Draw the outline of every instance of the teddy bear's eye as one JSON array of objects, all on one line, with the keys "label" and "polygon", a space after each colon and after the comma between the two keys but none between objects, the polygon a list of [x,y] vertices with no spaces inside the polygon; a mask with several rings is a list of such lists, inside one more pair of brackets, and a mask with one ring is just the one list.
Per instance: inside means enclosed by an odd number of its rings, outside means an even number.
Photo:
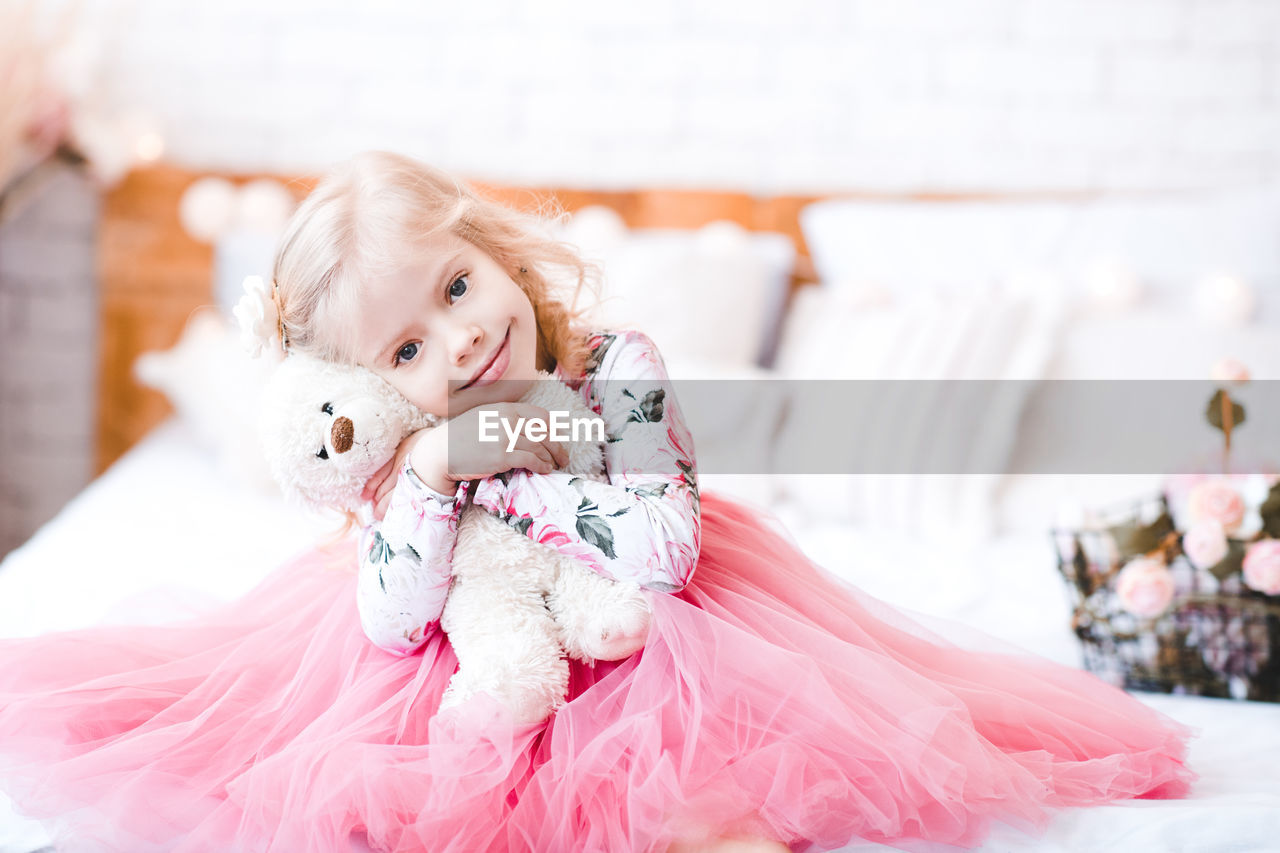
[{"label": "teddy bear's eye", "polygon": [[327,415],[333,415],[334,411],[332,403],[326,401],[321,407],[321,411]]},{"label": "teddy bear's eye", "polygon": [[322,446],[316,456],[323,460],[327,460],[329,457],[326,447]]}]

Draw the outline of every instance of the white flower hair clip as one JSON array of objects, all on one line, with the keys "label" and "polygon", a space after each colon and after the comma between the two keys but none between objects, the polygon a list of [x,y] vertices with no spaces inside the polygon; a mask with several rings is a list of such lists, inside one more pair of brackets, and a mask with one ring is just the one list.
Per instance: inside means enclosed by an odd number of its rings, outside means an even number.
[{"label": "white flower hair clip", "polygon": [[287,355],[288,347],[287,336],[284,329],[274,283],[268,285],[261,276],[246,276],[243,283],[244,293],[232,311],[240,327],[242,344],[252,356],[257,357],[265,351],[278,349]]}]

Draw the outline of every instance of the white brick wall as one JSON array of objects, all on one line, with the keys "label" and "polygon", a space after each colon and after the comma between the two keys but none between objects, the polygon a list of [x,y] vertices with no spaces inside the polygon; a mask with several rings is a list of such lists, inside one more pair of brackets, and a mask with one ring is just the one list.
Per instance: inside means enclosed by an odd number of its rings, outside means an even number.
[{"label": "white brick wall", "polygon": [[866,188],[903,189],[1151,188],[1249,184],[1280,177],[1280,3],[1275,0],[805,0],[787,5],[761,0],[688,4],[665,0],[631,6],[573,0],[459,3],[383,0],[354,9],[340,2],[236,0],[211,4],[167,0],[99,1],[89,12],[109,41],[104,79],[116,101],[147,109],[163,123],[171,158],[195,167],[310,170],[369,146],[397,148],[481,178],[594,185],[665,184],[800,192]]},{"label": "white brick wall", "polygon": [[92,471],[98,317],[94,265],[99,206],[97,193],[77,172],[59,171],[14,219],[0,228],[0,556],[19,544],[87,483]]}]

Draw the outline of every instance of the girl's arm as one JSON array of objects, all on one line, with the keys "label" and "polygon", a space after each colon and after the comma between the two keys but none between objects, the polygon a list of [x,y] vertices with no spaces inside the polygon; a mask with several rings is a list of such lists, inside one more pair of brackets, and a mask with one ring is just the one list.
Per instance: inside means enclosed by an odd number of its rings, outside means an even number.
[{"label": "girl's arm", "polygon": [[402,468],[383,520],[364,529],[359,541],[360,563],[357,587],[357,604],[363,629],[372,642],[385,650],[406,655],[420,647],[437,629],[451,580],[451,563],[461,505],[460,497],[443,495],[426,486],[407,462]]},{"label": "girl's arm", "polygon": [[635,581],[647,588],[671,592],[685,587],[693,572],[700,545],[699,498],[692,438],[682,416],[663,362],[651,340],[639,332],[622,332],[605,338],[595,356],[599,366],[587,389],[605,422],[607,483],[581,479],[562,471],[539,475],[521,468],[480,481],[473,500],[528,536],[580,560],[610,579]]}]

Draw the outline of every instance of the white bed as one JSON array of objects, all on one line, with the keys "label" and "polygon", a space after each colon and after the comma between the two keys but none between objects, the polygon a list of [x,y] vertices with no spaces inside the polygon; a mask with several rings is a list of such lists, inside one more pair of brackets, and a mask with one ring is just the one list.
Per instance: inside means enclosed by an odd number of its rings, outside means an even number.
[{"label": "white bed", "polygon": [[[14,636],[86,626],[103,621],[146,621],[178,618],[203,602],[232,599],[249,588],[291,554],[333,529],[331,520],[314,518],[286,505],[278,496],[253,490],[223,473],[189,430],[172,420],[151,434],[0,565],[0,636]],[[1189,800],[1133,802],[1107,807],[1060,812],[1043,838],[1032,838],[1012,830],[996,830],[982,850],[1275,850],[1280,823],[1280,705],[1139,694],[1145,702],[1202,731],[1192,748],[1191,764],[1202,776]],[[964,550],[836,523],[813,523],[797,506],[783,502],[776,507],[780,519],[815,559],[870,593],[923,614],[952,618],[1064,663],[1076,664],[1076,647],[1068,630],[1066,597],[1053,566],[1049,537],[1039,531],[1005,535]],[[0,853],[35,850],[49,843],[40,826],[0,806]],[[738,487],[732,478],[707,477],[703,488]],[[886,849],[871,845],[854,845],[847,850]]]},{"label": "white bed", "polygon": [[[750,363],[754,353],[772,351],[776,329],[768,325],[790,277],[789,259],[770,249],[753,262],[748,242],[721,227],[680,239],[657,254],[652,240],[629,243],[614,216],[582,219],[573,238],[592,256],[608,260],[612,289],[665,302],[705,291],[740,308],[737,324],[705,324],[702,310],[658,312],[654,324],[672,318],[686,324],[644,328],[660,345],[674,378],[935,379],[1201,378],[1222,355],[1243,359],[1259,379],[1280,376],[1280,189],[1222,197],[1078,204],[833,203],[805,209],[805,237],[823,283],[794,300],[780,338],[775,374],[763,374]],[[246,393],[227,378],[244,375],[223,335],[207,325],[152,367],[151,376],[201,430],[173,420],[147,436],[26,544],[0,563],[0,636],[17,636],[94,624],[175,619],[210,601],[231,600],[334,525],[287,507],[277,495],[246,485],[243,437],[224,425],[250,422]],[[1054,442],[1032,428],[1057,418],[1031,395],[986,423],[981,436],[989,475],[970,478],[872,478],[725,476],[703,465],[702,488],[748,496],[769,507],[812,558],[872,595],[928,618],[950,619],[1069,666],[1080,662],[1048,531],[1064,497],[1095,507],[1135,499],[1160,481],[1152,477],[1014,477],[1005,472],[1034,470]],[[998,829],[981,849],[989,851],[1280,850],[1280,705],[1142,694],[1138,698],[1199,730],[1189,761],[1201,777],[1190,798],[1061,811],[1043,838]],[[742,411],[723,413],[723,429],[694,429],[700,459],[766,459],[778,448],[803,442],[787,430],[807,416],[832,413],[781,405],[771,420],[763,394]],[[1221,264],[1249,279],[1259,302],[1253,326],[1206,326],[1197,277]],[[35,850],[48,842],[40,827],[8,813],[0,803],[0,853]],[[917,403],[873,414],[905,431],[917,430],[931,413]],[[1082,280],[1081,269],[1104,255],[1123,262],[1124,275]],[[1027,302],[1028,285],[1065,296],[1074,313]],[[848,417],[849,436],[875,439],[873,417]],[[997,293],[989,285],[1016,273],[1031,274]],[[1044,270],[1058,271],[1060,288],[1045,287]],[[1134,275],[1147,290],[1135,297]]]}]

